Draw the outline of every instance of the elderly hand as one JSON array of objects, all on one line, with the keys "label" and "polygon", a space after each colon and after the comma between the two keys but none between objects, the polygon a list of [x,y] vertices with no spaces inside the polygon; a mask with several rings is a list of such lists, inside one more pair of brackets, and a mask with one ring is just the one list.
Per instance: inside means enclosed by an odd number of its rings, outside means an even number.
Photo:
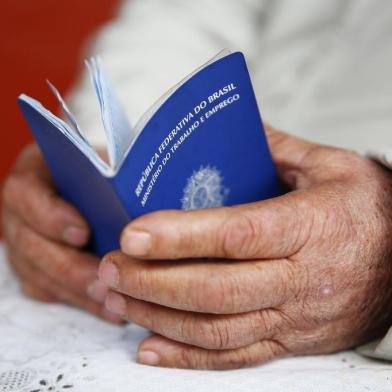
[{"label": "elderly hand", "polygon": [[328,353],[352,347],[380,335],[390,325],[392,316],[392,176],[375,163],[348,151],[316,145],[269,129],[270,145],[282,179],[293,191],[275,199],[234,207],[189,211],[165,211],[149,214],[133,221],[125,229],[122,236],[122,252],[113,252],[103,259],[99,272],[100,279],[112,288],[106,299],[108,309],[157,333],[141,342],[139,349],[139,361],[146,364],[170,367],[224,369],[250,365],[290,355]]},{"label": "elderly hand", "polygon": [[49,173],[38,147],[34,144],[27,147],[20,156],[13,171],[5,182],[3,193],[3,229],[9,262],[20,279],[21,285],[25,293],[38,300],[49,302],[59,301],[78,306],[109,321],[118,323],[121,319],[103,307],[103,300],[107,291],[107,286],[96,283],[98,261],[96,257],[79,249],[87,243],[89,235],[88,225],[77,210],[58,196],[51,182]]}]

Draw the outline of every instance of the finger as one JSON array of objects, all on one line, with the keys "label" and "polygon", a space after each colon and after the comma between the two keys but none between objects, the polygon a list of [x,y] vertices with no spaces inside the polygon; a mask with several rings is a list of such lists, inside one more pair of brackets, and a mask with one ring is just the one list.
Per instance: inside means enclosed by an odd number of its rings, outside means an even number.
[{"label": "finger", "polygon": [[19,259],[15,252],[11,252],[7,251],[7,259],[12,269],[19,279],[20,286],[23,292],[28,296],[38,301],[49,303],[56,302],[58,301],[57,296],[49,291],[46,277],[37,276],[36,270],[31,266],[23,262],[23,260]]},{"label": "finger", "polygon": [[48,303],[53,303],[58,301],[56,296],[55,295],[40,287],[30,281],[23,279],[24,280],[20,280],[20,286],[25,295],[37,301]]},{"label": "finger", "polygon": [[43,156],[37,144],[33,143],[25,147],[25,149],[21,152],[13,168],[13,172],[20,173],[32,170],[40,172],[48,178],[50,178],[50,174],[46,164]]},{"label": "finger", "polygon": [[67,243],[76,246],[82,246],[86,244],[89,236],[89,229],[86,222],[76,209],[58,196],[52,186],[34,173],[30,173],[21,175],[9,177],[4,186],[3,197],[5,206],[11,210],[22,219],[37,232],[51,239]]},{"label": "finger", "polygon": [[305,243],[308,238],[313,220],[314,195],[310,192],[293,192],[283,196],[268,200],[239,206],[187,211],[160,211],[145,215],[131,222],[124,230],[121,237],[121,248],[124,253],[138,258],[159,259],[173,259],[203,257],[227,258],[236,259],[279,258],[288,257],[297,252]]},{"label": "finger", "polygon": [[27,170],[23,165],[16,170],[7,180],[4,186],[3,193],[4,206],[12,211],[22,219],[37,232],[53,240],[60,241],[76,246],[82,246],[86,244],[89,236],[89,229],[86,221],[75,208],[58,196],[48,176],[47,169],[42,167],[41,159],[37,162],[33,159],[26,159],[30,165]]},{"label": "finger", "polygon": [[105,284],[99,280],[98,279],[94,281],[88,286],[87,291],[88,296],[96,302],[100,303],[104,303],[106,297],[109,291],[109,287]]},{"label": "finger", "polygon": [[279,312],[273,309],[230,315],[213,315],[181,311],[138,300],[110,291],[105,302],[107,309],[125,319],[173,340],[184,343],[208,349],[228,349],[241,347],[262,340],[273,337],[282,327],[282,319]]},{"label": "finger", "polygon": [[175,368],[196,369],[231,369],[249,366],[266,362],[279,357],[287,356],[288,352],[281,344],[273,340],[264,340],[241,348],[225,350],[209,350],[184,344],[170,340],[161,336],[156,335],[146,338],[140,345],[138,351],[138,361],[143,364],[149,365]]},{"label": "finger", "polygon": [[8,225],[6,229],[7,246],[19,253],[19,258],[25,259],[26,264],[33,265],[40,270],[42,274],[47,275],[60,284],[66,286],[71,290],[81,294],[86,295],[89,285],[96,280],[99,260],[93,255],[65,245],[53,242],[39,235],[13,215],[8,216]]},{"label": "finger", "polygon": [[13,252],[8,256],[11,263],[20,280],[20,284],[22,289],[26,295],[36,300],[43,302],[63,302],[83,309],[107,321],[117,324],[123,324],[123,319],[119,316],[111,312],[103,305],[103,301],[99,302],[93,300],[84,295],[73,292],[68,288],[61,285],[51,279],[41,271],[29,263],[19,257]]},{"label": "finger", "polygon": [[54,281],[49,281],[48,288],[49,286],[49,290],[57,296],[58,301],[77,307],[101,318],[112,323],[120,325],[124,322],[123,318],[116,314],[108,310],[104,305],[93,300],[84,295],[79,294],[72,291],[64,287],[57,285]]},{"label": "finger", "polygon": [[[51,300],[55,299],[81,308],[106,320],[117,324],[122,323],[122,319],[118,316],[109,311],[103,306],[104,296],[98,297],[96,283],[97,260],[94,258],[93,264],[88,267],[89,271],[85,268],[87,264],[83,266],[83,262],[80,262],[80,271],[77,270],[78,266],[74,266],[71,270],[77,269],[71,274],[60,273],[65,267],[55,263],[56,259],[52,259],[47,263],[44,262],[46,253],[42,245],[38,249],[32,248],[39,252],[42,251],[42,257],[37,260],[37,255],[30,255],[34,260],[29,260],[23,252],[25,246],[34,238],[35,234],[30,232],[29,228],[17,223],[17,218],[10,216],[10,224],[8,227],[7,236],[16,235],[9,232],[19,230],[18,241],[8,241],[7,252],[7,256],[10,263],[22,282],[22,287],[27,294],[38,300],[47,301],[45,297],[49,296]],[[34,240],[40,242],[38,236]],[[44,269],[46,263],[50,267]],[[14,247],[15,242],[20,246]],[[56,269],[60,268],[56,276]],[[15,227],[18,229],[9,230]],[[47,243],[44,239],[42,243]]]},{"label": "finger", "polygon": [[63,302],[77,307],[84,310],[105,320],[115,324],[123,324],[124,319],[114,313],[110,311],[103,305],[92,300],[86,296],[81,295],[73,292],[62,287],[59,288],[54,286],[51,290],[56,290],[59,300]]},{"label": "finger", "polygon": [[106,256],[101,263],[98,272],[100,280],[116,291],[121,292],[134,298],[178,309],[207,313],[227,314],[245,312],[265,308],[276,307],[295,297],[297,281],[301,281],[300,276],[297,277],[297,268],[295,264],[287,260],[230,262],[207,260],[203,261],[185,261],[180,263],[147,261],[132,259],[120,252],[112,252]]}]

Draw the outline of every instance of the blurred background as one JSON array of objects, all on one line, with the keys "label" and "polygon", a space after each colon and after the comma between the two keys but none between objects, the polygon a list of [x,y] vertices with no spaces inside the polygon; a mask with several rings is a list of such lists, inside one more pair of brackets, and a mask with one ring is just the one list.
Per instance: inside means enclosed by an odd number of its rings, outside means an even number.
[{"label": "blurred background", "polygon": [[[137,119],[154,100],[184,76],[225,47],[242,50],[246,54],[256,94],[261,106],[263,118],[275,126],[314,141],[364,152],[391,145],[392,89],[390,74],[392,67],[392,2],[385,0],[333,0],[326,2],[315,2],[311,0],[249,1],[206,1],[207,7],[200,7],[201,2],[190,1],[134,1],[128,0],[115,29],[101,37],[101,49],[107,57],[105,64],[121,101],[127,103],[127,113],[130,119]],[[53,112],[58,111],[58,105],[44,80],[49,79],[64,96],[76,80],[86,55],[84,50],[97,32],[107,22],[115,17],[121,0],[69,0],[65,1],[43,0],[0,0],[0,106],[2,134],[0,168],[0,186],[20,150],[32,137],[16,103],[19,93],[25,93],[37,99]],[[81,94],[72,108],[82,127],[97,131],[93,118],[100,124],[100,116],[91,116],[85,97]],[[137,61],[129,59],[129,51],[123,51],[124,47],[137,52]],[[160,72],[155,72],[156,59],[159,59]],[[217,14],[223,15],[217,23]]]},{"label": "blurred background", "polygon": [[89,40],[100,27],[115,15],[119,0],[70,0],[64,1],[42,0],[26,0],[22,1],[8,0],[0,0],[0,87],[1,140],[0,179],[1,184],[20,150],[33,138],[15,102],[20,93],[26,93],[41,101],[47,108],[55,112],[59,109],[57,103],[47,86],[45,80],[49,79],[57,86],[60,92],[66,92],[78,76],[78,72],[84,59],[82,53]]}]

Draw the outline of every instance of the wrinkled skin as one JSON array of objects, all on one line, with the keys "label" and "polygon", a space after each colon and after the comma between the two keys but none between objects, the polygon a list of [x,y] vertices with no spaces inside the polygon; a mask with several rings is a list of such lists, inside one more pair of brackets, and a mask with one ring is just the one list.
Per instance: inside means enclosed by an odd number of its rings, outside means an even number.
[{"label": "wrinkled skin", "polygon": [[[45,302],[59,301],[72,304],[113,322],[128,319],[157,333],[142,342],[139,348],[139,361],[146,364],[171,367],[227,369],[250,365],[289,355],[333,352],[354,346],[382,334],[391,323],[391,274],[391,215],[392,187],[390,174],[375,163],[350,152],[316,145],[269,130],[269,141],[281,178],[292,191],[279,198],[241,206],[187,212],[167,211],[149,214],[134,221],[126,227],[121,238],[122,250],[107,255],[101,263],[97,280],[98,260],[82,248],[88,242],[89,231],[86,222],[74,208],[57,196],[42,157],[35,145],[28,147],[21,155],[3,190],[3,227],[9,260],[27,294]],[[197,259],[211,256],[214,260]]]},{"label": "wrinkled skin", "polygon": [[89,230],[87,223],[77,210],[63,200],[57,195],[43,158],[36,145],[32,144],[22,152],[13,170],[4,184],[2,209],[3,233],[7,251],[7,258],[18,277],[22,288],[27,295],[44,302],[63,302],[77,306],[111,322],[120,323],[121,319],[106,309],[102,302],[108,287],[96,282],[99,259],[81,249],[88,242]]},{"label": "wrinkled skin", "polygon": [[131,222],[123,231],[120,251],[109,253],[101,262],[99,273],[100,281],[112,287],[105,299],[108,309],[126,319],[146,327],[156,333],[139,344],[139,361],[146,364],[171,367],[210,369],[229,369],[261,363],[280,357],[305,354],[328,353],[349,348],[381,335],[391,325],[392,269],[391,259],[392,243],[392,188],[391,175],[379,165],[352,152],[314,144],[268,129],[269,141],[281,178],[292,191],[278,198],[240,206],[192,211],[164,211],[148,214]]}]

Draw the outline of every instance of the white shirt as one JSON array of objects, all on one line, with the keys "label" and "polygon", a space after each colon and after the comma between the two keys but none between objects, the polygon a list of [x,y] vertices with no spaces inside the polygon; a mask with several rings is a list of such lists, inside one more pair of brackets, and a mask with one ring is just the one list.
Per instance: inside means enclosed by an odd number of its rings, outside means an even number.
[{"label": "white shirt", "polygon": [[[357,150],[361,152],[392,144],[392,2],[387,0],[330,0],[326,1],[300,0],[130,0],[124,2],[116,19],[99,33],[91,51],[100,56],[130,119],[134,123],[160,95],[223,48],[243,51],[246,56],[263,118],[274,126],[314,141]],[[71,98],[71,106],[83,128],[95,143],[104,143],[103,133],[97,132],[101,128],[97,105],[85,74]],[[372,347],[367,353],[392,359],[392,335],[378,346],[378,351]],[[383,160],[392,162],[391,154],[386,154]]]}]

